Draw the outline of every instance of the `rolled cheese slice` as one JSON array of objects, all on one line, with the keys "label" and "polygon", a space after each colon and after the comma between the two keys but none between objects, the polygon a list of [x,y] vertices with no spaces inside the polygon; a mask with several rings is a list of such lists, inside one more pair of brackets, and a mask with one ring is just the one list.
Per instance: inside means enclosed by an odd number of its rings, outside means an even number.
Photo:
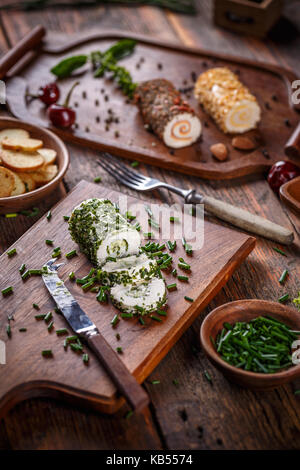
[{"label": "rolled cheese slice", "polygon": [[120,283],[127,284],[143,280],[148,280],[156,274],[158,270],[158,266],[156,260],[150,258],[145,254],[143,253],[137,256],[135,255],[119,259],[115,261],[109,261],[102,266],[101,271],[101,279],[103,284],[109,285],[122,284]]},{"label": "rolled cheese slice", "polygon": [[78,243],[82,252],[85,253],[90,260],[95,266],[100,267],[105,263],[108,257],[120,258],[126,256],[138,254],[141,242],[139,233],[127,221],[119,212],[115,205],[109,200],[95,198],[84,201],[72,211],[69,221],[69,230],[74,241]]},{"label": "rolled cheese slice", "polygon": [[139,107],[145,123],[168,147],[175,148],[180,148],[188,146],[194,143],[199,137],[202,129],[200,119],[186,101],[183,100],[179,92],[172,83],[164,79],[155,79],[141,83],[136,90],[135,97],[136,102]]},{"label": "rolled cheese slice", "polygon": [[200,75],[195,85],[194,92],[196,98],[203,107],[206,112],[212,117],[224,133],[243,133],[257,127],[261,117],[261,110],[254,95],[252,95],[247,87],[243,85],[235,74],[226,67],[219,67],[208,70]]},{"label": "rolled cheese slice", "polygon": [[118,284],[110,289],[110,296],[113,304],[122,312],[136,315],[146,315],[157,310],[159,308],[165,304],[167,296],[165,283],[163,279],[156,277],[149,280],[142,280],[134,283],[124,284]]}]

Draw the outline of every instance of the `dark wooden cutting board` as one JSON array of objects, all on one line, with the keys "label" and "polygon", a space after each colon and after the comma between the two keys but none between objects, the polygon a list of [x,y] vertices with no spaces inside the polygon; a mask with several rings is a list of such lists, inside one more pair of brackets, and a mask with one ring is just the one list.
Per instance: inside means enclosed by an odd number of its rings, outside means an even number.
[{"label": "dark wooden cutting board", "polygon": [[[116,329],[112,329],[110,322],[117,310],[111,305],[100,305],[92,292],[84,293],[80,287],[68,280],[68,273],[73,270],[78,278],[89,272],[91,265],[83,253],[68,262],[63,254],[76,247],[68,232],[68,223],[63,220],[63,215],[68,215],[76,204],[89,197],[105,197],[117,202],[121,193],[83,181],[52,210],[52,218],[50,222],[44,217],[23,235],[15,244],[18,253],[10,259],[5,252],[0,258],[0,289],[12,284],[15,293],[0,300],[0,339],[6,343],[6,365],[0,365],[0,417],[17,402],[33,396],[50,396],[72,401],[76,400],[105,412],[111,413],[117,410],[122,403],[122,399],[118,397],[114,386],[91,352],[89,366],[85,366],[78,354],[63,349],[63,337],[57,337],[55,329],[67,327],[63,317],[53,312],[56,327],[50,334],[44,321],[37,321],[34,317],[37,313],[48,313],[55,306],[39,276],[22,281],[18,271],[21,264],[26,263],[27,268],[40,268],[51,256],[53,248],[45,244],[45,239],[53,239],[56,246],[61,246],[64,264],[59,274],[82,307],[99,328],[113,349],[120,345],[124,352],[121,358],[139,382],[143,382],[188,327],[227,281],[234,271],[252,250],[256,239],[245,234],[205,221],[205,233],[204,246],[190,257],[191,271],[189,283],[177,282],[178,290],[169,293],[167,316],[161,324],[149,319],[144,327],[135,320],[121,320]],[[12,335],[10,339],[6,336],[7,315],[14,315],[15,321],[11,321]],[[186,256],[180,242],[174,256],[174,266],[180,256]],[[54,357],[48,360],[40,355],[43,349],[52,349]],[[185,294],[196,300],[190,304],[184,298]],[[171,274],[166,276],[168,284],[175,281]],[[39,312],[32,308],[33,301],[41,307]],[[139,202],[134,198],[129,197],[130,205]],[[21,327],[28,328],[25,333],[18,332]],[[115,334],[120,333],[121,339],[117,341]]]},{"label": "dark wooden cutting board", "polygon": [[[120,156],[188,174],[214,179],[233,178],[252,173],[266,171],[272,163],[284,158],[284,147],[299,121],[299,117],[291,102],[291,82],[297,78],[292,71],[275,66],[244,59],[157,41],[138,35],[131,34],[138,42],[134,54],[122,61],[122,65],[128,68],[136,82],[154,78],[167,78],[179,89],[194,88],[194,78],[209,68],[219,66],[227,66],[239,75],[242,82],[246,84],[258,100],[262,110],[262,119],[258,131],[251,131],[248,135],[258,138],[260,144],[255,151],[236,151],[231,144],[232,137],[222,133],[208,115],[204,113],[194,98],[192,90],[184,96],[199,114],[203,125],[203,134],[200,142],[183,149],[171,151],[154,135],[145,130],[141,117],[136,106],[128,102],[110,79],[94,79],[91,71],[59,82],[63,98],[73,82],[78,79],[81,84],[75,89],[71,104],[76,108],[78,128],[71,132],[50,127],[43,106],[37,99],[29,105],[24,99],[27,86],[31,93],[35,93],[41,85],[53,80],[54,76],[50,72],[51,67],[62,59],[71,55],[90,52],[94,50],[104,50],[114,42],[126,36],[126,33],[107,32],[75,37],[73,41],[66,35],[49,36],[39,49],[24,56],[23,60],[10,73],[11,78],[7,83],[7,103],[14,116],[50,128],[65,140],[108,151]],[[224,162],[219,162],[211,155],[210,146],[220,142],[225,143],[229,150],[229,159]],[[110,108],[119,119],[119,124],[112,124],[107,131],[105,121],[109,116]],[[117,130],[120,137],[114,136]]]}]

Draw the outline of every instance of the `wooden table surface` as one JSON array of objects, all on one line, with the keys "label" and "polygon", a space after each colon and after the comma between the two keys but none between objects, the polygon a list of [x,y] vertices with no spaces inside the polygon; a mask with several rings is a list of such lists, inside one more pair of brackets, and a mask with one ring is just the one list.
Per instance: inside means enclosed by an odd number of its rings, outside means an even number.
[{"label": "wooden table surface", "polygon": [[[259,238],[256,248],[227,284],[173,348],[144,384],[151,398],[151,404],[144,414],[125,419],[126,406],[114,416],[107,416],[43,398],[31,399],[15,407],[0,424],[0,449],[292,449],[300,449],[300,404],[294,393],[295,383],[272,391],[260,393],[242,389],[230,383],[207,362],[199,343],[199,328],[204,316],[217,306],[236,299],[255,298],[274,300],[287,291],[294,297],[299,290],[300,264],[299,221],[282,206],[262,176],[253,176],[233,181],[210,182],[141,165],[141,171],[186,188],[197,188],[209,194],[248,209],[295,230],[297,243],[286,250],[288,257],[280,256],[272,248],[275,244]],[[215,28],[211,21],[211,0],[198,0],[198,16],[184,16],[150,7],[132,8],[117,6],[82,9],[47,10],[34,12],[0,12],[0,50],[2,54],[37,24],[42,24],[50,31],[62,31],[71,34],[75,32],[94,29],[101,30],[113,28],[141,33],[157,38],[256,59],[293,68],[300,76],[299,50],[300,38],[295,32],[300,23],[299,2],[288,1],[284,14],[294,25],[285,20],[281,25],[280,36],[276,30],[266,41],[240,36]],[[102,172],[96,164],[95,152],[70,145],[71,165],[65,179],[66,192],[83,178],[92,181],[95,175],[101,175],[103,184],[109,187],[117,185],[114,180]],[[24,233],[35,220],[20,216],[10,220],[0,217],[0,248],[2,252]],[[158,190],[152,197],[169,203],[178,201],[175,196]],[[290,278],[284,288],[277,281],[284,267],[290,270]],[[208,370],[213,379],[213,386],[203,376],[203,370]],[[278,159],[283,158],[283,150],[278,148]],[[159,386],[149,383],[155,379],[160,381]],[[40,216],[46,211],[46,205],[41,208]],[[134,194],[122,186],[122,192]],[[175,386],[172,379],[178,379],[179,385]]]}]

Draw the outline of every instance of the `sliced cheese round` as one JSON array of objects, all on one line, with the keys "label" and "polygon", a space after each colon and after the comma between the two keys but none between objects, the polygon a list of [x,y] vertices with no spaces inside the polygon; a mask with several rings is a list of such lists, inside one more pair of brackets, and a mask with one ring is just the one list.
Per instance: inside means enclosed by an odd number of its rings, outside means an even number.
[{"label": "sliced cheese round", "polygon": [[135,254],[138,254],[140,246],[140,236],[136,229],[129,228],[125,228],[122,230],[120,230],[109,233],[107,237],[103,240],[98,249],[97,254],[98,264],[101,265],[106,262],[107,257],[115,257],[120,258]]},{"label": "sliced cheese round", "polygon": [[146,315],[155,311],[165,304],[167,296],[165,283],[163,279],[156,277],[149,280],[141,280],[137,282],[129,284],[124,284],[124,283],[116,285],[110,289],[110,294],[111,300],[115,307],[125,313],[140,315]]},{"label": "sliced cheese round", "polygon": [[169,121],[165,127],[163,135],[163,139],[166,145],[172,148],[182,148],[190,145],[194,143],[199,137],[201,133],[202,128],[200,120],[197,116],[190,113],[182,113],[176,115]]}]

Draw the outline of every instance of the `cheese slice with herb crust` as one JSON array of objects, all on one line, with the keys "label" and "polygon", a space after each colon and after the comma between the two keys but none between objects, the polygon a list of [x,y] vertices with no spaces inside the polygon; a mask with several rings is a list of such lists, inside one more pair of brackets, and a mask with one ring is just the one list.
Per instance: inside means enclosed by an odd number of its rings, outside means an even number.
[{"label": "cheese slice with herb crust", "polygon": [[164,279],[158,277],[154,277],[149,280],[140,280],[140,281],[127,284],[118,284],[111,288],[110,295],[113,305],[121,311],[128,314],[139,315],[146,315],[154,312],[165,304],[167,298],[166,287]]},{"label": "cheese slice with herb crust", "polygon": [[158,273],[158,265],[155,259],[152,259],[144,253],[139,255],[134,255],[119,259],[115,261],[109,261],[102,266],[101,275],[102,282],[108,285],[123,284],[127,284],[143,280],[148,280]]}]

